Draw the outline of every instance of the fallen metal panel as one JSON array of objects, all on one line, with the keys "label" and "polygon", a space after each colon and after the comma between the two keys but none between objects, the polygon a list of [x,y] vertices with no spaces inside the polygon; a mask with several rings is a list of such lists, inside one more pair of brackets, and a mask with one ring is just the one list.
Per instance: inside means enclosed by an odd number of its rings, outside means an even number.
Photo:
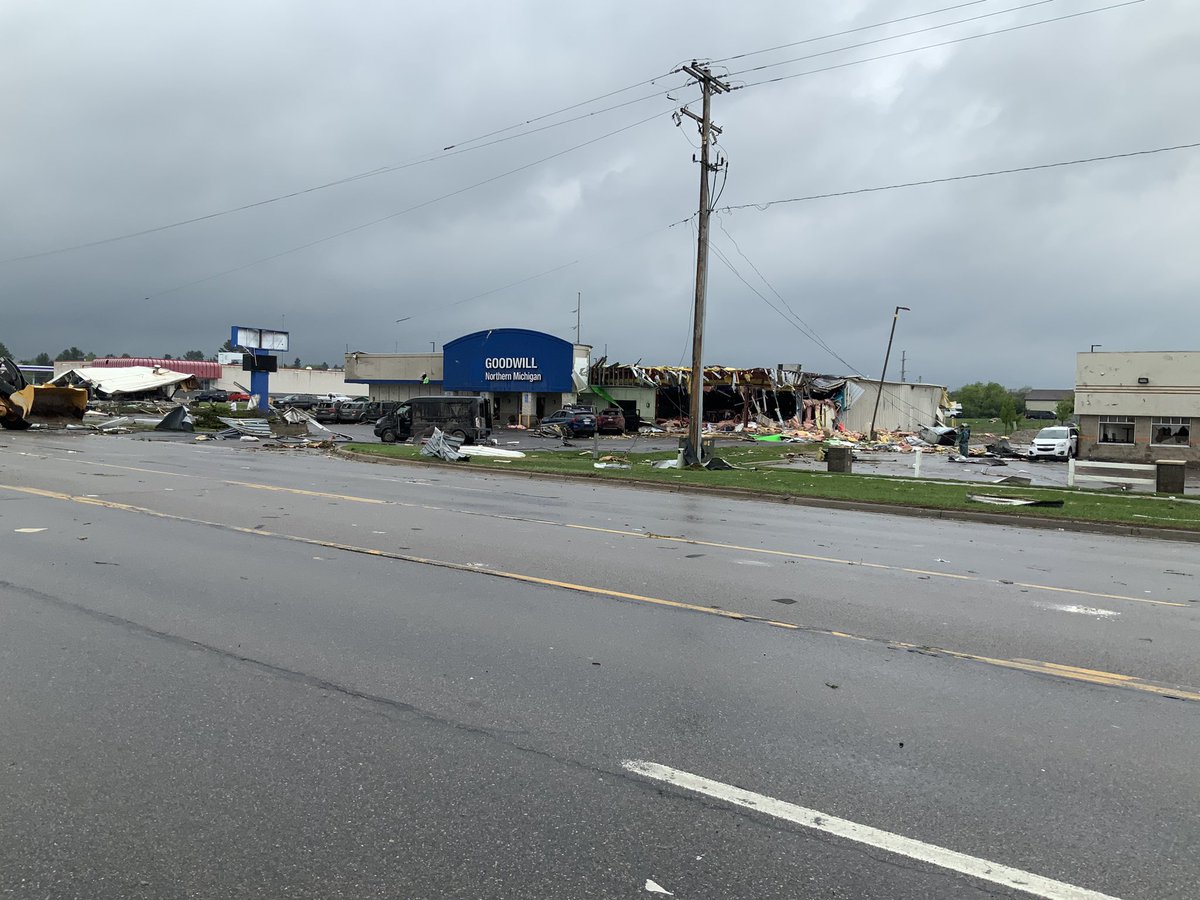
[{"label": "fallen metal panel", "polygon": [[238,434],[257,437],[271,437],[272,435],[269,425],[268,420],[259,418],[236,419],[232,418],[218,417],[219,421]]}]

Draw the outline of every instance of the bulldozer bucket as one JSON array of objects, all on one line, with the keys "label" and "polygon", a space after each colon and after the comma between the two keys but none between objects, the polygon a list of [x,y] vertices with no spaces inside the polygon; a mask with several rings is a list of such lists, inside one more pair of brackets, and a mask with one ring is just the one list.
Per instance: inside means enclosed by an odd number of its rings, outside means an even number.
[{"label": "bulldozer bucket", "polygon": [[0,424],[9,429],[22,429],[34,424],[64,424],[81,421],[88,402],[88,392],[84,388],[29,385],[0,399]]}]

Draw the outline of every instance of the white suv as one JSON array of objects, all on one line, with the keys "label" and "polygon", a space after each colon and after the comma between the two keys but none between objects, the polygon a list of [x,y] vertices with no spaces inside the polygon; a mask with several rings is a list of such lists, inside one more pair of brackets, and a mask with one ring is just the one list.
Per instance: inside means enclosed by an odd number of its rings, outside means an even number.
[{"label": "white suv", "polygon": [[1028,458],[1037,458],[1042,457],[1060,459],[1066,459],[1075,457],[1077,452],[1079,431],[1075,426],[1071,425],[1045,427],[1040,430],[1029,446],[1027,452]]}]

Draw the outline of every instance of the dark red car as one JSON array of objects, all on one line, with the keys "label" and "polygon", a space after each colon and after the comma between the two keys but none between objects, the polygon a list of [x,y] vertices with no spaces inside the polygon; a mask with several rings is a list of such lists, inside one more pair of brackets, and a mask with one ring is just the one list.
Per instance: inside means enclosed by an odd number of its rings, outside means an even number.
[{"label": "dark red car", "polygon": [[623,412],[620,408],[612,407],[601,410],[597,416],[597,430],[601,433],[614,433],[623,434],[626,429],[626,420]]}]

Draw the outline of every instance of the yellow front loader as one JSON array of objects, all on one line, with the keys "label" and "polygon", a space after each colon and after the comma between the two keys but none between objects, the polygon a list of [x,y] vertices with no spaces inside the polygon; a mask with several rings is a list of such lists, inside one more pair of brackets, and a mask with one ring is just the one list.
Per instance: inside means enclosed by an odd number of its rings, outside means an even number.
[{"label": "yellow front loader", "polygon": [[26,429],[35,424],[63,425],[82,420],[88,401],[88,391],[83,388],[28,384],[16,363],[12,359],[4,358],[0,360],[0,426],[6,429]]}]

